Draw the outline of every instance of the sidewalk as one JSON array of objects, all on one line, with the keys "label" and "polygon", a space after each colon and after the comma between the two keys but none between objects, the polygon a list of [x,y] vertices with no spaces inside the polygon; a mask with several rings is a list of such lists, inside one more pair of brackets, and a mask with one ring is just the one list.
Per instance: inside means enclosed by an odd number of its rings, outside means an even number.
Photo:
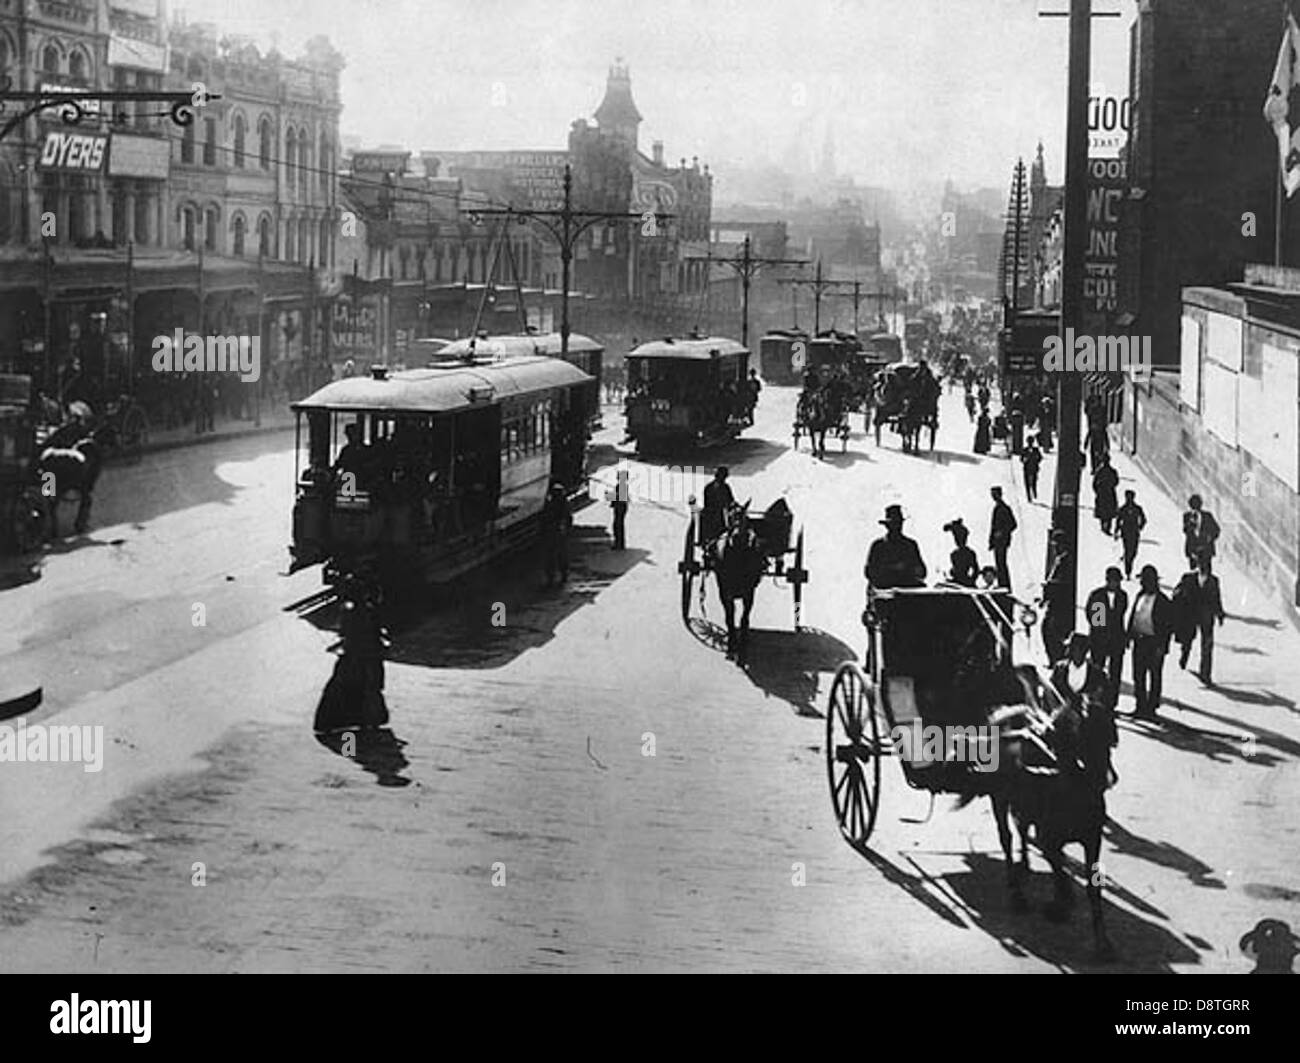
[{"label": "sidewalk", "polygon": [[294,416],[287,406],[263,408],[260,426],[249,419],[235,419],[218,422],[213,431],[196,434],[193,422],[171,429],[151,429],[142,448],[142,453],[155,453],[190,446],[287,430],[294,427]]}]

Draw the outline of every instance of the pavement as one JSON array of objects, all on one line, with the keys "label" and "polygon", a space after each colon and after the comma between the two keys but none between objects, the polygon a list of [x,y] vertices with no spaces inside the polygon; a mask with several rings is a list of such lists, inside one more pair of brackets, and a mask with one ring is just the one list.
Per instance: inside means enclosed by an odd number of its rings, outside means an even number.
[{"label": "pavement", "polygon": [[[865,856],[842,843],[830,807],[824,755],[826,696],[837,665],[861,655],[862,559],[886,503],[901,502],[933,573],[952,547],[941,525],[961,514],[983,560],[991,484],[1004,484],[1022,522],[1010,563],[1018,591],[1036,590],[1050,511],[1025,504],[1007,458],[975,456],[960,397],[946,397],[935,454],[901,455],[889,434],[880,450],[860,433],[823,463],[788,448],[794,391],[765,388],[757,426],[690,474],[628,454],[613,410],[592,454],[601,485],[624,459],[634,475],[626,552],[610,549],[603,504],[577,515],[571,584],[548,592],[531,558],[519,556],[436,592],[398,628],[386,678],[391,727],[353,749],[318,743],[310,721],[331,666],[329,616],[301,619],[283,608],[320,587],[314,569],[286,576],[294,455],[281,436],[267,435],[160,453],[104,474],[91,533],[46,555],[37,580],[0,592],[0,666],[39,674],[46,700],[27,722],[103,727],[104,765],[0,763],[0,971],[636,970],[1041,972],[1046,971],[1245,972],[1236,941],[1262,917],[1300,924],[1296,831],[1299,638],[1231,565],[1220,570],[1231,619],[1221,630],[1215,690],[1167,668],[1165,723],[1123,723],[1103,861],[1107,922],[1121,961],[1095,968],[1084,906],[1063,926],[1044,919],[1050,877],[1036,856],[1029,915],[1012,913],[987,802],[956,811],[915,791],[886,763],[880,819]],[[689,626],[680,622],[677,574],[690,487],[725,461],[738,497],[762,507],[783,495],[805,531],[810,579],[799,633],[788,586],[765,582],[755,603],[752,664],[744,671],[724,659],[712,590]],[[1139,559],[1178,572],[1177,510],[1119,458],[1151,521]],[[1082,571],[1099,575],[1115,549],[1085,520]]]}]

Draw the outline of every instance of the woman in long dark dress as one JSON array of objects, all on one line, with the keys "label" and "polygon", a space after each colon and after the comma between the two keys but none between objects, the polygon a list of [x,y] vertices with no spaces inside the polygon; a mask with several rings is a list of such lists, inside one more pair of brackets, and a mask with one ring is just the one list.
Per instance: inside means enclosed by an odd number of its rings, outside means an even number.
[{"label": "woman in long dark dress", "polygon": [[1113,521],[1118,509],[1117,494],[1118,474],[1103,455],[1093,474],[1093,486],[1095,499],[1094,514],[1100,524],[1103,533],[1110,535]]},{"label": "woman in long dark dress", "polygon": [[383,694],[385,637],[376,602],[362,589],[353,584],[344,588],[339,642],[335,645],[340,651],[333,673],[320,698],[313,727],[317,733],[360,728],[378,728],[388,724],[389,717]]},{"label": "woman in long dark dress", "polygon": [[991,426],[988,414],[986,410],[980,413],[978,420],[973,449],[975,454],[989,454],[991,447]]}]

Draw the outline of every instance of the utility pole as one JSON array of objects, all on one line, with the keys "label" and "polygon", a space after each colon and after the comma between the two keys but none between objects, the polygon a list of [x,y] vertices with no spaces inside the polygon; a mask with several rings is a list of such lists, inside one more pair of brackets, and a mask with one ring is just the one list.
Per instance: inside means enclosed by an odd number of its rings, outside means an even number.
[{"label": "utility pole", "polygon": [[841,288],[849,288],[853,290],[855,322],[855,335],[856,335],[859,304],[863,294],[869,297],[883,296],[887,293],[861,293],[861,280],[833,280],[823,276],[822,262],[819,258],[815,277],[811,279],[800,278],[787,280],[780,282],[795,287],[806,285],[812,288],[814,295],[814,337],[820,332],[820,306],[823,295]]},{"label": "utility pole", "polygon": [[[521,218],[538,221],[548,230],[559,245],[562,265],[561,338],[560,357],[567,357],[570,332],[569,309],[569,296],[573,255],[578,238],[594,225],[621,220],[637,221],[655,226],[661,221],[673,220],[674,215],[653,212],[648,220],[643,212],[603,212],[574,210],[572,203],[572,166],[566,163],[563,182],[564,197],[562,210],[535,210],[514,208],[496,209],[477,209],[467,212],[476,223],[484,216],[503,216]],[[658,229],[653,227],[647,236],[656,234]]]},{"label": "utility pole", "polygon": [[751,255],[751,238],[746,234],[741,254],[735,258],[712,259],[711,256],[688,256],[688,260],[715,262],[731,268],[741,279],[742,291],[742,320],[741,345],[748,348],[749,298],[752,279],[766,266],[781,266],[785,265],[802,267],[808,263],[802,260],[797,260],[770,258],[757,258]]},{"label": "utility pole", "polygon": [[[1087,114],[1090,72],[1091,0],[1070,0],[1066,155],[1064,205],[1064,238],[1061,317],[1062,338],[1067,328],[1083,328],[1083,287],[1087,239],[1087,194],[1089,135]],[[1048,614],[1043,623],[1059,637],[1068,637],[1076,623],[1080,465],[1079,452],[1082,375],[1073,371],[1059,373],[1057,410],[1059,419],[1058,457],[1054,490],[1052,529],[1058,544],[1048,543],[1047,562],[1048,583],[1044,590]]]}]

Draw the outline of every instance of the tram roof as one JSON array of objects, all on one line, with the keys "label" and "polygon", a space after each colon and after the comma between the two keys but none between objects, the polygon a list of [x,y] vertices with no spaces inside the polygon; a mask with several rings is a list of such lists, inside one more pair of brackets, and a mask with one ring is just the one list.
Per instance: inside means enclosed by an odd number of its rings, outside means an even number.
[{"label": "tram roof", "polygon": [[[546,334],[516,334],[479,337],[474,345],[477,356],[493,356],[516,357],[539,355],[558,357],[562,349],[561,333],[553,332]],[[571,333],[569,339],[569,353],[603,352],[603,345],[584,335]],[[469,353],[471,338],[462,338],[452,342],[439,353],[450,356],[463,356]]]},{"label": "tram roof", "polygon": [[[291,405],[292,410],[357,410],[425,413],[441,413],[495,404],[503,399],[556,388],[591,382],[593,378],[566,361],[546,356],[530,356],[469,364],[458,362],[390,373],[380,380],[371,375],[341,379],[326,385],[308,397]],[[487,396],[473,401],[470,393],[476,389]]]},{"label": "tram roof", "polygon": [[736,341],[721,337],[710,337],[698,339],[667,339],[643,344],[628,353],[627,358],[710,361],[723,356],[749,354],[749,350]]}]

